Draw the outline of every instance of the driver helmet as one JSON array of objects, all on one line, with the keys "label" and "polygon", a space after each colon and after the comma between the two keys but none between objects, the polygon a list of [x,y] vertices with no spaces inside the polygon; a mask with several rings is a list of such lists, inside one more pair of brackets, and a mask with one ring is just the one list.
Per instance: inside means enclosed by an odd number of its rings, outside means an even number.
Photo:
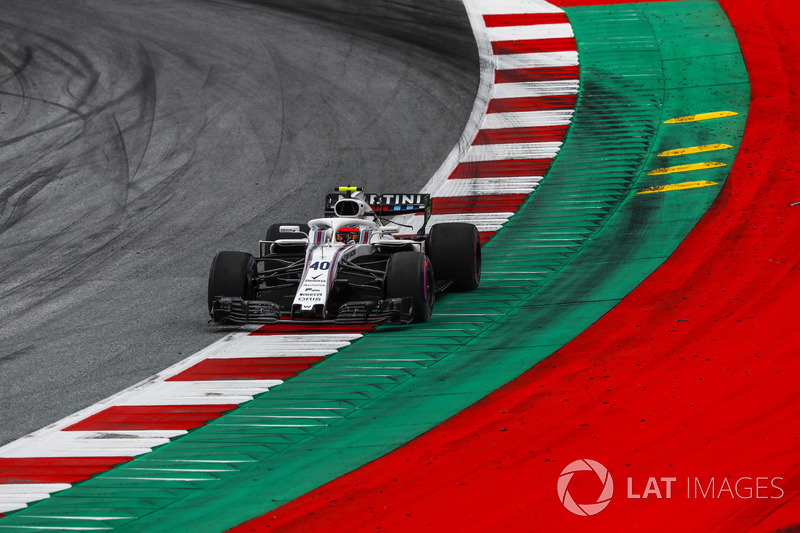
[{"label": "driver helmet", "polygon": [[356,227],[341,227],[337,232],[336,236],[336,240],[345,244],[357,241],[360,234],[360,230]]}]

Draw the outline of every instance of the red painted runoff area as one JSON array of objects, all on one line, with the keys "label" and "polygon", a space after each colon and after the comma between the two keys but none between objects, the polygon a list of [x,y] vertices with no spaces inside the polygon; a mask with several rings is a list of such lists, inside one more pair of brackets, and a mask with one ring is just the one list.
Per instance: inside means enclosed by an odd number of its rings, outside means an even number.
[{"label": "red painted runoff area", "polygon": [[547,171],[552,163],[552,159],[519,159],[515,160],[484,161],[463,162],[459,164],[451,175],[449,179],[465,179],[491,177],[511,177],[522,176],[541,175]]},{"label": "red painted runoff area", "polygon": [[487,27],[502,27],[547,24],[552,24],[569,23],[566,13],[558,12],[556,13],[533,13],[513,14],[483,15],[484,21]]},{"label": "red painted runoff area", "polygon": [[566,79],[577,79],[579,76],[579,66],[568,66],[564,67],[541,67],[495,70],[495,83],[513,83],[535,81],[548,81]]},{"label": "red painted runoff area", "polygon": [[[724,0],[720,2],[736,30],[750,75],[752,100],[744,142],[727,182],[711,209],[668,261],[617,306],[576,339],[513,382],[433,430],[383,458],[237,529],[246,530],[519,531],[521,524],[534,531],[766,531],[800,526],[800,337],[798,333],[800,204],[797,170],[800,102],[794,93],[800,84],[800,33],[795,26],[800,10],[794,2]],[[577,516],[562,506],[558,481],[568,465],[582,458],[600,462],[613,477],[614,491],[607,508],[592,516]],[[603,488],[595,471],[569,473],[569,496],[576,502],[596,501]],[[560,5],[587,5],[596,3],[563,1]]]},{"label": "red painted runoff area", "polygon": [[568,125],[557,125],[553,126],[538,126],[494,129],[485,129],[479,130],[472,145],[500,144],[505,143],[517,143],[522,142],[526,143],[541,142],[562,142],[568,129]]},{"label": "red painted runoff area", "polygon": [[239,379],[244,380],[283,380],[288,379],[309,368],[314,364],[325,359],[323,357],[244,357],[240,358],[205,359],[165,381],[202,381]]},{"label": "red painted runoff area", "polygon": [[502,113],[521,112],[543,110],[554,110],[558,109],[571,110],[575,108],[577,97],[574,95],[566,95],[562,96],[543,96],[508,98],[496,98],[491,100],[486,113]]},{"label": "red painted runoff area", "polygon": [[433,206],[432,210],[437,214],[454,214],[466,212],[477,213],[484,213],[510,211],[512,212],[517,211],[520,207],[528,198],[528,194],[504,194],[500,195],[478,195],[458,197],[435,197],[432,202]]},{"label": "red painted runoff area", "polygon": [[33,483],[74,483],[91,478],[96,473],[105,471],[117,464],[129,461],[130,457],[36,457],[32,458],[0,458],[0,487],[4,484]]},{"label": "red painted runoff area", "polygon": [[253,335],[281,335],[296,334],[333,333],[346,333],[361,334],[374,329],[374,325],[364,324],[327,324],[316,322],[305,324],[301,321],[297,321],[290,323],[285,323],[266,324],[250,334]]},{"label": "red painted runoff area", "polygon": [[538,39],[503,41],[492,41],[493,54],[498,55],[528,53],[545,53],[550,52],[573,51],[577,50],[574,38],[551,38],[547,39]]},{"label": "red painted runoff area", "polygon": [[144,406],[113,406],[88,417],[66,428],[65,431],[112,431],[135,430],[186,430],[198,427],[228,411],[236,408],[237,404],[212,404],[208,405],[166,405]]}]

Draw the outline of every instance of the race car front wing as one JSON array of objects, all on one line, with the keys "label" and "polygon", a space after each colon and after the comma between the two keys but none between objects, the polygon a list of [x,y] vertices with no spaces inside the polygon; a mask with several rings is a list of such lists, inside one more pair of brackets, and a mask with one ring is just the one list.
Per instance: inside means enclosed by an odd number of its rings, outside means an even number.
[{"label": "race car front wing", "polygon": [[301,320],[307,322],[349,324],[356,323],[380,323],[388,320],[393,323],[411,323],[414,315],[413,298],[409,297],[394,298],[375,301],[354,301],[343,303],[333,319],[320,316],[307,318],[283,312],[278,305],[273,302],[254,300],[246,300],[236,297],[215,297],[210,314],[213,321],[218,323],[241,324],[265,324],[294,322]]}]

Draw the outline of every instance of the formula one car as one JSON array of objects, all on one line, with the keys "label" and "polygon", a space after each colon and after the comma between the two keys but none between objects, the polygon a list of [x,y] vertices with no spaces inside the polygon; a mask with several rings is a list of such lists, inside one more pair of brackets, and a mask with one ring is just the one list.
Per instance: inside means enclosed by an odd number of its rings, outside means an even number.
[{"label": "formula one car", "polygon": [[[436,293],[449,289],[468,291],[478,288],[481,271],[481,248],[478,230],[474,225],[463,223],[441,223],[433,225],[426,235],[426,227],[431,214],[431,198],[425,194],[365,194],[361,188],[343,187],[325,197],[325,218],[314,219],[305,224],[275,224],[269,227],[265,240],[260,241],[258,258],[246,252],[224,251],[218,253],[212,262],[208,286],[208,308],[212,320],[217,323],[270,323],[299,320],[342,323],[391,321],[395,323],[426,322],[432,314]],[[383,217],[400,214],[419,214],[423,216],[422,228],[410,237],[400,237],[401,226],[386,221]]]}]

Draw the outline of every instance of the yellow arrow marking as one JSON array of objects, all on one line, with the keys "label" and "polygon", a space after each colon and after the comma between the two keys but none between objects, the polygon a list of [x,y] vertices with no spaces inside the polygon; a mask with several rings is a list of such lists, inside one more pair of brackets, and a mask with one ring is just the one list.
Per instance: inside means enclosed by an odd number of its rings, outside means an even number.
[{"label": "yellow arrow marking", "polygon": [[711,144],[705,145],[669,150],[658,153],[658,157],[664,157],[685,155],[689,154],[706,152],[720,150],[730,149],[733,146],[725,144]]},{"label": "yellow arrow marking", "polygon": [[718,184],[717,182],[709,181],[693,181],[691,182],[686,182],[675,184],[650,187],[637,192],[636,194],[643,194],[681,190],[697,188],[709,186]]},{"label": "yellow arrow marking", "polygon": [[646,175],[660,175],[691,171],[726,166],[726,163],[716,162],[703,162],[705,163],[688,164],[662,168],[651,171]]},{"label": "yellow arrow marking", "polygon": [[718,112],[712,112],[673,118],[665,121],[664,124],[682,123],[713,119],[734,116],[738,115],[738,113],[731,111],[720,111]]}]

